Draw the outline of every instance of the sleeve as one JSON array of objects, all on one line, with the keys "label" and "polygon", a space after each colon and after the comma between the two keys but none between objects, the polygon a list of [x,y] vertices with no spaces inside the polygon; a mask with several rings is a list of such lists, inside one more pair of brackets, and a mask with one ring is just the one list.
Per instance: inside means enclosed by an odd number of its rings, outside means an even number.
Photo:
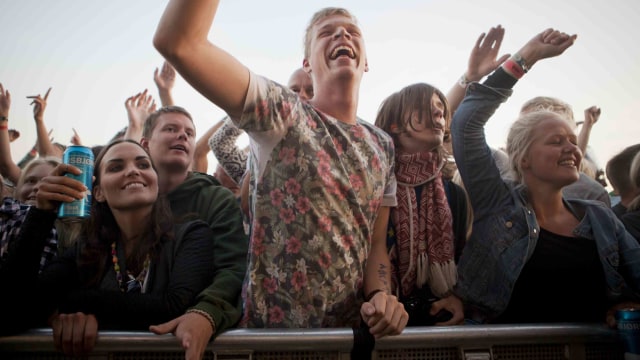
[{"label": "sleeve", "polygon": [[[502,179],[499,169],[493,157],[491,149],[487,143],[484,128],[485,124],[493,115],[501,103],[505,101],[512,93],[511,89],[494,88],[478,83],[472,83],[467,90],[467,94],[454,114],[452,125],[453,149],[455,160],[474,212],[475,219],[479,219],[492,210],[498,204],[504,202],[510,195],[509,189]],[[494,76],[511,77],[499,69],[487,82],[493,78],[493,82],[497,82]]]},{"label": "sleeve", "polygon": [[242,286],[247,269],[248,237],[244,231],[241,213],[238,203],[230,192],[226,191],[219,195],[216,208],[209,209],[213,215],[208,222],[213,231],[214,257],[213,261],[215,269],[213,280],[207,288],[198,295],[196,304],[193,308],[207,312],[213,319],[216,325],[215,335],[235,325],[240,319],[242,310],[241,297]]},{"label": "sleeve", "polygon": [[[118,291],[94,290],[80,290],[72,292],[60,307],[60,313],[81,312],[95,314],[101,328],[115,328],[121,330],[145,330],[151,325],[157,324],[168,321],[183,314],[194,301],[199,292],[209,284],[213,275],[213,245],[211,241],[212,233],[208,226],[202,221],[189,222],[183,236],[176,236],[175,243],[166,244],[162,251],[162,255],[151,268],[149,277],[159,278],[167,281],[166,287],[156,283],[154,287],[165,288],[163,292],[139,293],[125,293]],[[152,272],[162,272],[164,268],[168,268],[168,278],[164,278],[160,275],[152,275]]]},{"label": "sleeve", "polygon": [[238,148],[236,143],[238,138],[242,135],[243,131],[234,126],[232,122],[227,118],[224,123],[210,138],[208,144],[220,164],[224,170],[237,184],[241,184],[242,178],[247,167],[247,153]]},{"label": "sleeve", "polygon": [[[54,223],[56,217],[55,213],[31,207],[26,214],[25,219],[21,226],[21,230],[17,238],[9,244],[7,255],[0,266],[0,282],[5,289],[11,289],[11,296],[0,296],[0,308],[11,310],[4,313],[3,318],[0,322],[0,334],[14,333],[28,328],[35,324],[43,323],[53,309],[49,297],[39,297],[37,292],[38,276],[40,268],[40,261],[43,248]],[[42,299],[48,299],[44,303]]]}]

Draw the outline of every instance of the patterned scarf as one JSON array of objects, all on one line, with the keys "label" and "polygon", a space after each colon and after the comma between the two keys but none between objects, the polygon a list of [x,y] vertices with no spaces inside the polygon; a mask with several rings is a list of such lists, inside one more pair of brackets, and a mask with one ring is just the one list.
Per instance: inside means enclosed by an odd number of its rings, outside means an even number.
[{"label": "patterned scarf", "polygon": [[[398,272],[401,276],[400,281],[401,294],[407,296],[416,288],[420,288],[427,282],[433,294],[439,297],[446,296],[456,283],[457,273],[454,261],[454,240],[451,211],[447,199],[440,171],[444,163],[438,161],[438,154],[434,152],[426,152],[414,154],[399,153],[396,158],[396,176],[398,183],[397,195],[398,205],[391,216],[395,229],[397,242]],[[420,202],[418,205],[415,188],[422,187]]]}]

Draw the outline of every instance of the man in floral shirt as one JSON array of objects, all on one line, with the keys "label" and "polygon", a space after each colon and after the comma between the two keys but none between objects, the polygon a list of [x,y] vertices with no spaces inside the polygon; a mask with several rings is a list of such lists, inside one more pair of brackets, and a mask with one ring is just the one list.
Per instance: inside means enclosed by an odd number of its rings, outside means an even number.
[{"label": "man in floral shirt", "polygon": [[357,102],[361,78],[368,69],[363,39],[355,19],[348,11],[338,8],[326,8],[316,13],[307,28],[303,68],[313,77],[314,98],[306,103],[289,89],[253,73],[227,53],[209,42],[207,38],[219,1],[199,1],[171,0],[161,20],[154,38],[154,45],[187,81],[215,104],[225,110],[235,124],[249,135],[255,185],[252,191],[252,221],[248,271],[243,294],[245,315],[242,324],[249,327],[323,327],[358,326],[361,316],[375,337],[401,333],[409,318],[402,304],[389,293],[389,264],[385,241],[390,206],[395,206],[396,182],[393,173],[393,145],[390,137],[372,125],[357,119]]}]

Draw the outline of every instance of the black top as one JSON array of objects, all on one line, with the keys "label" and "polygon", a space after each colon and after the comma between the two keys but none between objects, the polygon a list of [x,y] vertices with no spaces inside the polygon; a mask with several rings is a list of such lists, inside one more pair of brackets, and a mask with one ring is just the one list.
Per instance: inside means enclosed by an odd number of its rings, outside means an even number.
[{"label": "black top", "polygon": [[196,296],[211,283],[214,273],[212,232],[205,222],[197,220],[174,226],[175,239],[161,244],[159,256],[151,260],[145,293],[125,293],[120,290],[112,264],[111,253],[103,260],[108,262],[108,267],[101,281],[95,286],[88,288],[83,280],[93,276],[78,272],[78,257],[83,240],[79,239],[74,247],[48,264],[40,275],[38,265],[43,241],[55,218],[55,214],[32,207],[27,216],[18,239],[14,242],[7,260],[0,271],[0,283],[14,295],[0,297],[0,306],[5,310],[0,326],[0,334],[15,333],[34,327],[43,326],[49,315],[58,310],[62,313],[82,312],[96,315],[100,329],[135,330],[147,330],[149,325],[159,324],[179,316],[195,303]]},{"label": "black top", "polygon": [[607,308],[604,273],[595,242],[587,239],[562,236],[540,228],[540,234],[533,254],[522,270],[514,287],[507,309],[493,322],[498,323],[582,322],[604,322]]}]

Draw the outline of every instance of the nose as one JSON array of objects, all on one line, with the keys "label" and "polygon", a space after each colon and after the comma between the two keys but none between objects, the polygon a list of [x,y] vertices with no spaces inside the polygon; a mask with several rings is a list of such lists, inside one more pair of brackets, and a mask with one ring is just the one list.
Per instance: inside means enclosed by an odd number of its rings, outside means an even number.
[{"label": "nose", "polygon": [[347,30],[347,29],[341,26],[337,28],[334,34],[334,39],[337,39],[344,36],[345,38],[350,39],[351,37],[350,33]]},{"label": "nose", "polygon": [[139,169],[135,166],[131,165],[133,166],[129,166],[126,171],[125,174],[126,177],[138,176],[140,174]]}]

